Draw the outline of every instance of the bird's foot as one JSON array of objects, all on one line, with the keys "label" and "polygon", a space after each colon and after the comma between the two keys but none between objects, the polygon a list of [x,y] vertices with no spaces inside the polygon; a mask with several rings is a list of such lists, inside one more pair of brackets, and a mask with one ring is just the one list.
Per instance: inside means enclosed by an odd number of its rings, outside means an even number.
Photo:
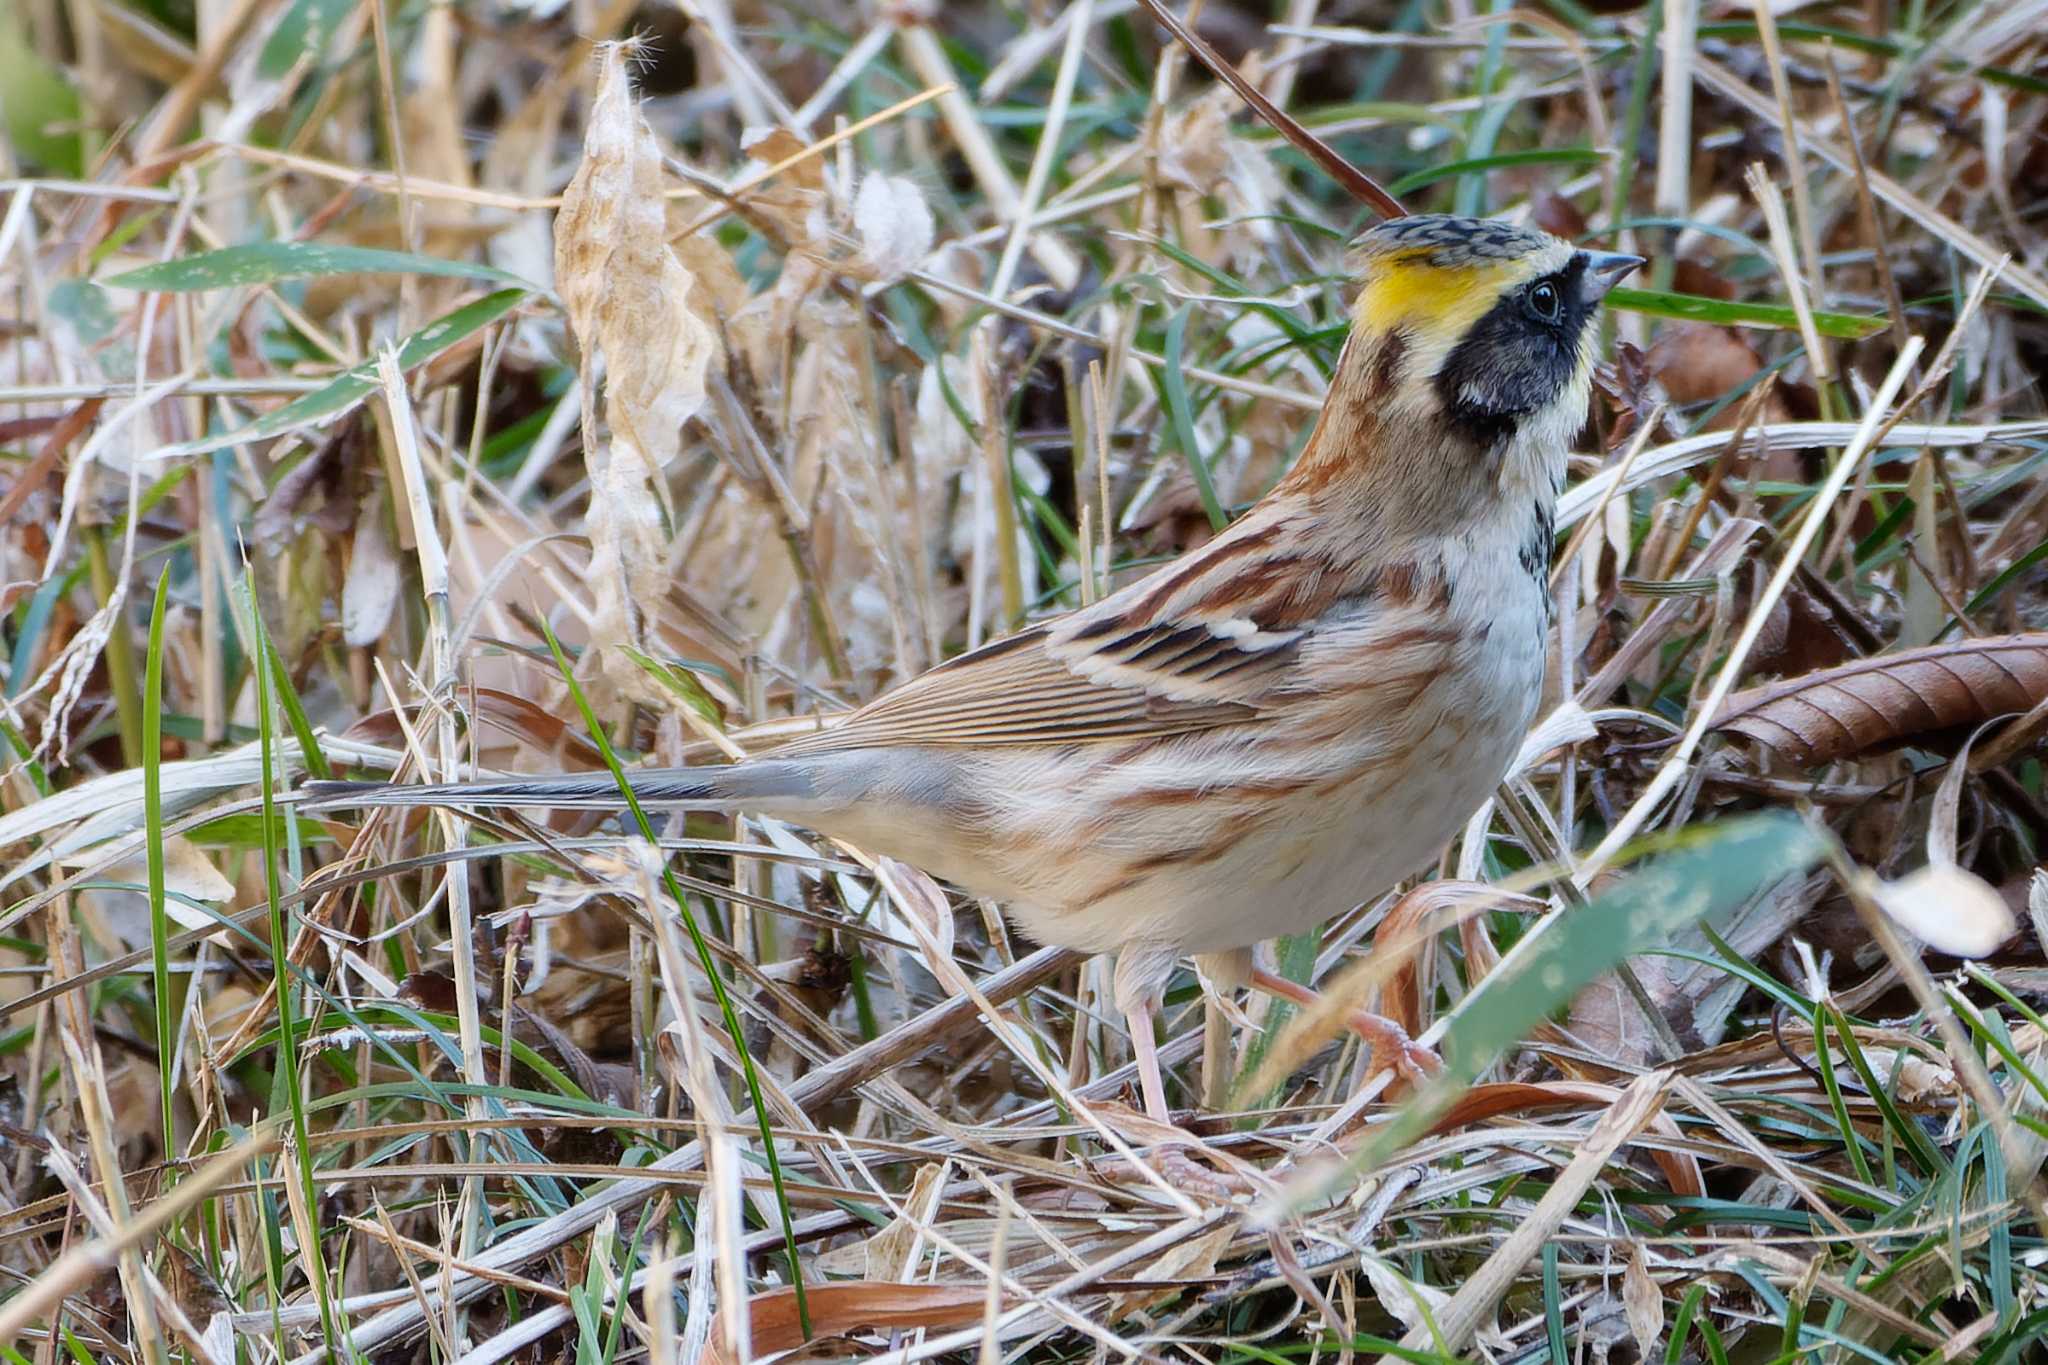
[{"label": "bird's foot", "polygon": [[1442,1059],[1433,1051],[1413,1041],[1397,1021],[1363,1010],[1352,1011],[1347,1021],[1351,1029],[1368,1046],[1371,1061],[1369,1075],[1391,1068],[1404,1088],[1416,1088],[1433,1078],[1443,1069]]},{"label": "bird's foot", "polygon": [[[1132,1147],[1140,1149],[1136,1154],[1166,1185],[1206,1202],[1236,1202],[1258,1192],[1247,1165],[1173,1123],[1138,1112],[1123,1103],[1094,1103],[1093,1111]],[[1142,1175],[1131,1171],[1123,1179],[1151,1183]]]}]

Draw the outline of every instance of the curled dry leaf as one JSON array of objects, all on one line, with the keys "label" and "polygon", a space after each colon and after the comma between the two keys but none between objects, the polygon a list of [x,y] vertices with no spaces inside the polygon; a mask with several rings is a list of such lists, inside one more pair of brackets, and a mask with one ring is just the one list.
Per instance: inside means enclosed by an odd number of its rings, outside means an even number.
[{"label": "curled dry leaf", "polygon": [[1650,1274],[1645,1246],[1637,1240],[1630,1243],[1630,1254],[1623,1281],[1623,1302],[1628,1323],[1642,1359],[1651,1359],[1663,1333],[1665,1321],[1663,1296]]},{"label": "curled dry leaf", "polygon": [[[805,1293],[812,1338],[842,1336],[861,1330],[896,1331],[956,1329],[982,1321],[989,1290],[983,1283],[930,1284],[860,1281],[845,1283],[807,1285]],[[779,1288],[754,1295],[748,1304],[751,1346],[758,1355],[790,1350],[804,1345],[793,1289]],[[724,1365],[733,1357],[714,1343],[706,1357],[708,1365]],[[1013,1299],[1004,1295],[1004,1307]]]},{"label": "curled dry leaf", "polygon": [[384,636],[394,615],[402,585],[401,562],[384,514],[381,496],[373,492],[363,500],[341,597],[341,622],[345,644],[358,648],[374,644]]},{"label": "curled dry leaf", "polygon": [[[1646,371],[1661,384],[1670,400],[1685,405],[1717,401],[1752,380],[1764,364],[1758,350],[1736,329],[1700,322],[1685,322],[1662,331],[1645,358]],[[1762,421],[1777,422],[1790,419],[1783,398],[1774,392],[1767,400]],[[1731,405],[1715,417],[1709,429],[1730,429],[1736,424],[1739,405]]]},{"label": "curled dry leaf", "polygon": [[597,608],[591,632],[599,674],[628,692],[647,686],[641,671],[606,646],[641,643],[638,605],[662,599],[668,579],[659,497],[661,473],[677,456],[685,426],[705,404],[707,375],[720,350],[719,339],[689,302],[696,281],[668,245],[662,150],[635,105],[622,48],[613,45],[603,51],[581,162],[554,223],[556,287],[583,350],[586,428],[593,411],[589,395],[602,356],[609,445],[587,438],[591,480],[589,529],[593,550],[589,576]]},{"label": "curled dry leaf", "polygon": [[[532,749],[575,771],[602,767],[602,752],[559,714],[513,692],[498,688],[465,688],[461,696],[478,728],[477,743],[487,747],[502,747],[505,740]],[[406,732],[393,711],[386,709],[366,715],[349,727],[347,737],[363,743],[396,747],[404,742]]]},{"label": "curled dry leaf", "polygon": [[[235,899],[236,889],[202,850],[185,837],[173,835],[164,841],[166,916],[183,929],[218,927],[218,919],[190,904],[194,901],[227,904]],[[96,872],[93,893],[102,898],[96,903],[108,914],[108,926],[126,947],[150,942],[147,898],[139,889],[147,885],[146,857],[140,850]],[[90,867],[100,859],[98,848],[58,859],[60,866],[77,868]],[[110,887],[124,884],[137,890],[111,890]]]},{"label": "curled dry leaf", "polygon": [[1940,733],[1971,729],[2001,715],[2024,713],[2048,695],[2048,631],[1968,640],[1864,660],[1739,692],[1730,698],[1715,728],[1745,735],[1800,766],[1815,766]]},{"label": "curled dry leaf", "polygon": [[864,263],[877,281],[893,281],[919,266],[932,249],[935,233],[933,215],[915,184],[909,178],[870,174],[861,184],[853,209],[854,225],[861,243]]},{"label": "curled dry leaf", "polygon": [[[1459,1096],[1430,1126],[1432,1135],[1454,1132],[1493,1117],[1568,1106],[1589,1106],[1613,1104],[1622,1092],[1618,1087],[1595,1082],[1561,1080],[1540,1082],[1499,1082],[1476,1085]],[[1648,1150],[1675,1195],[1690,1197],[1704,1195],[1703,1176],[1697,1161],[1691,1154],[1652,1147]],[[1676,1141],[1683,1135],[1670,1115],[1660,1112],[1648,1122],[1649,1129]]]},{"label": "curled dry leaf", "polygon": [[2016,922],[2012,911],[1998,891],[1976,875],[1952,863],[1934,863],[1891,882],[1873,878],[1866,889],[1880,908],[1909,933],[1941,952],[1964,958],[1981,958],[1993,952],[2015,932]]},{"label": "curled dry leaf", "polygon": [[1408,1330],[1424,1327],[1433,1331],[1451,1297],[1446,1291],[1412,1280],[1378,1257],[1368,1254],[1360,1258],[1360,1264],[1381,1306]]}]

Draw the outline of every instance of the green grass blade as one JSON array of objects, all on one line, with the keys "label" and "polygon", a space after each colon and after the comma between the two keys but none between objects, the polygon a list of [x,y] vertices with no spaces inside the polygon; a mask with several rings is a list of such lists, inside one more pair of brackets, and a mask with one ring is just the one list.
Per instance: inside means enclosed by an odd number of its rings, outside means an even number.
[{"label": "green grass blade", "polygon": [[159,577],[152,605],[145,662],[142,759],[144,793],[145,845],[152,967],[161,1094],[162,1142],[168,1171],[175,1171],[174,1070],[176,1051],[169,964],[166,882],[161,779],[164,619],[170,573],[167,567]]},{"label": "green grass blade", "polygon": [[1214,530],[1221,531],[1228,523],[1228,517],[1218,498],[1208,465],[1196,438],[1193,410],[1186,387],[1183,365],[1186,327],[1191,308],[1185,304],[1172,314],[1167,326],[1163,364],[1159,371],[1164,392],[1164,401],[1173,426],[1175,439],[1187,461],[1203,507]]},{"label": "green grass blade", "polygon": [[166,292],[192,292],[276,282],[281,280],[375,273],[395,273],[476,279],[536,292],[536,286],[508,272],[477,263],[447,260],[404,252],[314,242],[262,241],[242,244],[148,265],[107,278],[105,285],[126,289]]},{"label": "green grass blade", "polygon": [[1857,1178],[1867,1185],[1876,1185],[1876,1180],[1863,1151],[1863,1141],[1853,1126],[1830,1053],[1828,1042],[1828,1016],[1817,1006],[1810,1017],[1815,1041],[1815,1066],[1821,1077],[1825,1093],[1844,1146]]},{"label": "green grass blade", "polygon": [[[333,777],[333,769],[325,754],[302,701],[279,654],[273,649],[267,651],[272,685],[287,722],[299,746],[301,759],[312,777],[323,780]],[[300,826],[306,822],[294,822]]]},{"label": "green grass blade", "polygon": [[[282,906],[284,895],[279,872],[280,847],[276,835],[279,821],[276,803],[276,740],[270,673],[264,662],[274,654],[251,584],[245,577],[241,585],[257,691],[263,824],[263,866],[273,972],[273,988],[279,1020],[278,1076],[288,1098],[299,1182],[308,1211],[319,1207],[301,1072],[288,943]],[[330,1359],[337,1359],[338,1334],[320,1246],[300,1247],[302,1266],[319,1307],[323,1335]]]},{"label": "green grass blade", "polygon": [[[714,995],[749,1093],[782,1227],[785,1253],[801,1333],[806,1340],[810,1335],[809,1310],[782,1167],[771,1129],[757,1069],[736,1009],[701,926],[665,858],[661,860],[661,880],[689,936]],[[639,834],[653,847],[659,848],[658,838],[602,725],[577,681],[572,666],[556,635],[542,622],[550,650],[588,731],[623,797]]]},{"label": "green grass blade", "polygon": [[[246,442],[269,438],[337,416],[377,388],[375,361],[356,366],[323,386],[232,432],[205,437],[166,448],[164,455],[198,454]],[[497,290],[454,310],[406,337],[397,349],[400,369],[409,369],[429,360],[500,318],[530,296],[525,288]]]},{"label": "green grass blade", "polygon": [[1900,1111],[1888,1085],[1879,1079],[1856,1038],[1845,1015],[1831,1004],[1823,1002],[1822,1007],[1828,1014],[1831,1026],[1860,1082],[1883,1116],[1888,1132],[1919,1157],[1924,1171],[1931,1178],[1946,1177],[1950,1165],[1919,1125]]},{"label": "green grass blade", "polygon": [[30,6],[9,7],[0,13],[0,125],[17,154],[30,166],[58,176],[75,179],[83,175],[85,158],[81,98],[58,66],[44,59],[30,43],[21,18],[30,12]]},{"label": "green grass blade", "polygon": [[[1531,950],[1514,952],[1461,1003],[1443,1039],[1444,1072],[1358,1148],[1343,1166],[1347,1174],[1371,1170],[1415,1138],[1491,1065],[1583,987],[1631,956],[1657,946],[1693,923],[1728,915],[1757,892],[1812,865],[1823,855],[1825,839],[1795,816],[1768,813],[1688,831],[1673,850],[1567,914],[1551,921]],[[1332,1189],[1338,1176],[1295,1190],[1290,1202],[1302,1204]]]},{"label": "green grass blade", "polygon": [[1562,1298],[1557,1243],[1546,1239],[1541,1249],[1541,1273],[1545,1328],[1552,1365],[1563,1365],[1571,1359],[1566,1346],[1562,1305]]},{"label": "green grass blade", "polygon": [[[1666,291],[1616,287],[1606,295],[1607,306],[1648,316],[1713,323],[1718,325],[1794,331],[1799,327],[1796,311],[1789,305],[1738,302]],[[1890,324],[1881,316],[1818,311],[1812,314],[1815,330],[1822,336],[1854,340],[1874,335]]]}]

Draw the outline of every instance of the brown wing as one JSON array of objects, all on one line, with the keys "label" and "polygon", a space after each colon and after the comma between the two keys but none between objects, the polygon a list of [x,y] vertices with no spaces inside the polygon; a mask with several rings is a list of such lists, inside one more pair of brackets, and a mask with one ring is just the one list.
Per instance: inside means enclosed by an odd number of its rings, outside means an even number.
[{"label": "brown wing", "polygon": [[1058,744],[1180,733],[1258,719],[1299,682],[1299,647],[1311,629],[1361,608],[1372,592],[1352,565],[1340,570],[1301,549],[1288,535],[1286,506],[1257,508],[1210,544],[1094,605],[1017,633],[940,665],[862,708],[836,728],[803,738],[777,751],[790,754],[905,744],[944,745]]},{"label": "brown wing", "polygon": [[[1090,678],[1067,662],[1051,641],[1065,621],[1030,628],[944,663],[858,710],[840,725],[776,749],[777,756],[838,749],[912,745],[1055,744],[1178,733],[1253,719],[1258,709],[1244,702],[1177,699],[1160,688]],[[1207,651],[1183,649],[1180,654],[1194,667],[1212,671],[1236,662]],[[1169,644],[1140,640],[1127,646],[1134,653]]]}]

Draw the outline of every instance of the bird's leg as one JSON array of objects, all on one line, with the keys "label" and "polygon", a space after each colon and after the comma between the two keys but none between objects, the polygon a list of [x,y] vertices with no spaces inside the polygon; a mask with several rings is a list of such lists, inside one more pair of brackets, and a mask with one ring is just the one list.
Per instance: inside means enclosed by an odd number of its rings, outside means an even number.
[{"label": "bird's leg", "polygon": [[1255,957],[1250,946],[1213,953],[1194,955],[1195,968],[1204,988],[1203,1104],[1209,1111],[1221,1111],[1229,1105],[1237,1068],[1232,1039],[1234,1026],[1253,1027],[1233,1002],[1234,993],[1246,984]]},{"label": "bird's leg", "polygon": [[1155,1034],[1154,1008],[1150,999],[1125,1009],[1125,1017],[1139,1074],[1140,1088],[1147,1116],[1163,1124],[1172,1122],[1166,1103]]},{"label": "bird's leg", "polygon": [[1154,1025],[1164,986],[1179,955],[1173,948],[1159,945],[1133,945],[1120,952],[1113,980],[1113,996],[1128,1026],[1146,1116],[1172,1136],[1148,1136],[1147,1141],[1154,1144],[1150,1161],[1161,1175],[1184,1190],[1199,1190],[1218,1199],[1245,1192],[1241,1181],[1221,1180],[1190,1159],[1185,1148],[1202,1149],[1202,1141],[1174,1125],[1167,1105]]},{"label": "bird's leg", "polygon": [[[1431,1050],[1413,1042],[1399,1023],[1386,1017],[1363,1010],[1348,1011],[1346,1023],[1370,1048],[1372,1071],[1391,1066],[1398,1076],[1412,1084],[1419,1084],[1435,1075],[1443,1063]],[[1319,1005],[1323,998],[1315,991],[1259,966],[1253,965],[1247,981],[1251,987],[1289,1001],[1305,1009]]]},{"label": "bird's leg", "polygon": [[1120,951],[1112,978],[1112,998],[1127,1022],[1146,1115],[1162,1123],[1170,1124],[1158,1054],[1154,1023],[1164,987],[1178,958],[1175,950],[1157,945],[1134,944]]}]

